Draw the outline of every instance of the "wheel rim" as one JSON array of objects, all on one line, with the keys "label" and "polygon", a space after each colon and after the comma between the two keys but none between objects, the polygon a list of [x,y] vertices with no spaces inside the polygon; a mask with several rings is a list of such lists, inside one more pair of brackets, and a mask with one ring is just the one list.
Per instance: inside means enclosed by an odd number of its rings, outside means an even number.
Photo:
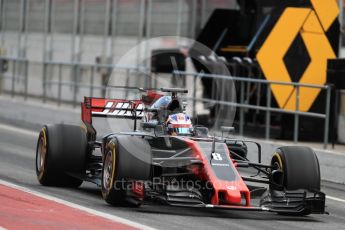
[{"label": "wheel rim", "polygon": [[42,135],[39,141],[36,163],[37,171],[40,173],[44,171],[45,161],[46,160],[47,148],[45,142],[44,136]]},{"label": "wheel rim", "polygon": [[103,169],[103,185],[106,190],[110,190],[112,186],[114,165],[113,156],[113,151],[108,151],[108,152],[105,159]]},{"label": "wheel rim", "polygon": [[275,170],[279,170],[283,171],[283,165],[282,160],[279,154],[277,153],[276,152],[273,156],[272,161],[272,163],[271,163]]}]

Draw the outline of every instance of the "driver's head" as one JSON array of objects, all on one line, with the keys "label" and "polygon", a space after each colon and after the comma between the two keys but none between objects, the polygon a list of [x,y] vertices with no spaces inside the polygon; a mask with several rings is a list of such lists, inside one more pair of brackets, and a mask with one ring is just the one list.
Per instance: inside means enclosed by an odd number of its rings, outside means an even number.
[{"label": "driver's head", "polygon": [[173,114],[169,115],[166,122],[167,126],[167,130],[169,135],[188,135],[192,133],[193,129],[192,123],[190,117],[186,115],[183,113],[175,113],[177,114]]}]

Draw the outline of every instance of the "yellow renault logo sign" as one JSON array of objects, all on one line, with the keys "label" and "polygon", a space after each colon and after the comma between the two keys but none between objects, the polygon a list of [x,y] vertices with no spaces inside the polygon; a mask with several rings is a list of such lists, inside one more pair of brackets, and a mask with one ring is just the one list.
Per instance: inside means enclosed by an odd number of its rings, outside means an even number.
[{"label": "yellow renault logo sign", "polygon": [[[336,56],[331,46],[325,33],[329,28],[337,17],[339,12],[336,0],[311,0],[314,9],[304,8],[296,8],[292,7],[286,8],[260,50],[257,55],[257,59],[267,80],[278,81],[291,82],[291,78],[283,60],[284,56],[298,34],[300,34],[305,44],[307,50],[311,59],[310,63],[303,74],[299,82],[306,84],[313,84],[322,85],[326,83],[327,59],[335,58]],[[272,85],[272,91],[280,107],[289,110],[296,110],[296,94],[294,86]],[[319,94],[321,90],[311,88],[301,87],[300,92],[299,111],[308,111]]]}]

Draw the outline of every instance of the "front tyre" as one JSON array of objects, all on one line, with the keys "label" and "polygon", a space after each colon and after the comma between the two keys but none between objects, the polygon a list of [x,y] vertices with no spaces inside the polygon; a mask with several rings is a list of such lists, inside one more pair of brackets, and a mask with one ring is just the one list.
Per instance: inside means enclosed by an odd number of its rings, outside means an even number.
[{"label": "front tyre", "polygon": [[[270,195],[272,200],[276,202],[276,207],[273,208],[282,207],[277,209],[277,214],[286,215],[304,216],[313,213],[324,213],[324,194],[320,190],[320,169],[318,159],[315,153],[311,148],[295,146],[287,146],[285,147],[279,147],[272,157],[271,164],[273,168],[270,189]],[[285,211],[282,204],[287,200],[285,207]]]},{"label": "front tyre", "polygon": [[305,189],[311,191],[320,190],[320,169],[318,159],[315,153],[312,149],[307,147],[292,146],[279,147],[272,157],[271,164],[275,170],[279,170],[283,172],[282,188],[286,190],[290,190]]},{"label": "front tyre", "polygon": [[[143,181],[148,179],[150,175],[151,163],[151,151],[147,143],[140,139],[133,137],[129,138],[125,137],[115,137],[107,141],[104,147],[103,154],[102,183],[102,195],[105,201],[110,204],[116,206],[126,206],[137,207],[141,205],[145,194]],[[140,152],[135,150],[131,151],[131,147],[136,145],[139,146]]]}]

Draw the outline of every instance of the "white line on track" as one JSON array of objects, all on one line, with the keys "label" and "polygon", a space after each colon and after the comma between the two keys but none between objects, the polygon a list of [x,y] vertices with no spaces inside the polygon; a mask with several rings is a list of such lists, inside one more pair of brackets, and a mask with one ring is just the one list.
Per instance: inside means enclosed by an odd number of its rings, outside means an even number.
[{"label": "white line on track", "polygon": [[343,199],[342,199],[335,197],[326,195],[326,198],[332,200],[345,203],[345,200]]},{"label": "white line on track", "polygon": [[27,129],[19,128],[12,126],[4,124],[0,124],[0,129],[1,129],[14,132],[26,135],[35,136],[39,137],[38,136],[38,132],[32,131]]},{"label": "white line on track", "polygon": [[5,228],[0,226],[0,230],[8,230]]},{"label": "white line on track", "polygon": [[[64,200],[48,195],[32,190],[28,188],[17,185],[0,179],[0,184],[31,194],[42,198],[62,204],[67,206],[73,208],[86,212],[90,214],[104,218],[113,221],[133,227],[139,229],[150,230],[154,230],[154,228],[123,218],[103,212],[95,210],[73,203]],[[0,226],[0,230],[2,230],[1,228]]]}]

